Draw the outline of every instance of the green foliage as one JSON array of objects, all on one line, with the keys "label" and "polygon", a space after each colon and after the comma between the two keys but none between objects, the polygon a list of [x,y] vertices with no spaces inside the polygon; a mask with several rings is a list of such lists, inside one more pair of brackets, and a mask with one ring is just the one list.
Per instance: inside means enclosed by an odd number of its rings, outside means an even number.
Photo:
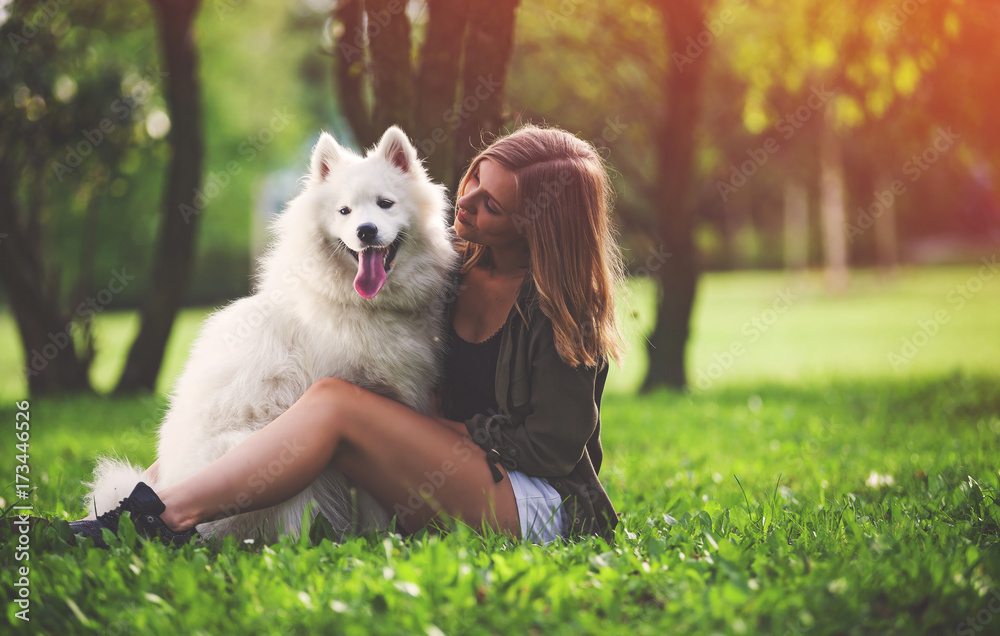
[{"label": "green foliage", "polygon": [[[45,249],[44,265],[63,302],[76,306],[76,294],[105,286],[111,270],[142,260],[152,236],[148,215],[115,213],[115,208],[148,210],[150,216],[156,211],[142,200],[156,197],[164,150],[162,139],[147,133],[147,122],[154,113],[162,113],[162,65],[157,59],[156,40],[146,3],[134,0],[107,7],[99,3],[14,2],[9,5],[10,16],[0,27],[0,37],[9,49],[0,60],[0,145],[4,170],[14,170],[17,187],[13,195],[21,209],[20,222],[32,239],[38,231]],[[139,290],[127,289],[130,296]]]},{"label": "green foliage", "polygon": [[[700,119],[696,137],[696,225],[701,263],[707,268],[780,267],[784,186],[790,176],[816,187],[818,136],[827,121],[836,123],[847,171],[845,206],[851,223],[893,179],[901,179],[907,192],[897,200],[901,241],[947,232],[975,234],[955,209],[973,206],[968,192],[978,189],[969,176],[994,159],[1000,144],[988,113],[995,112],[996,92],[986,86],[990,76],[970,70],[1000,58],[995,31],[998,21],[997,4],[941,0],[936,2],[776,0],[692,2],[705,8],[704,29],[672,43],[656,6],[684,6],[679,2],[632,0],[589,4],[573,0],[540,0],[522,4],[508,90],[512,112],[521,118],[554,122],[606,148],[604,152],[616,173],[618,215],[625,216],[625,241],[643,255],[656,247],[642,227],[664,204],[653,139],[675,100],[664,86],[668,70],[685,77],[692,60],[708,58],[709,70],[700,89]],[[953,127],[962,140],[925,173],[904,172],[908,161],[928,148],[939,127]],[[850,243],[851,263],[876,263],[874,231]],[[819,264],[823,259],[817,235],[810,244],[810,263]],[[986,224],[996,227],[994,206],[980,203]],[[758,159],[747,170],[738,171],[755,153]],[[738,194],[719,185],[738,182]],[[825,96],[820,107],[813,94]]]},{"label": "green foliage", "polygon": [[[111,6],[96,2],[12,2],[0,32],[6,52],[0,60],[0,146],[17,168],[18,197],[26,216],[38,220],[45,236],[47,268],[61,275],[62,300],[76,304],[73,295],[103,288],[113,269],[137,275],[137,281],[115,299],[115,306],[129,306],[142,296],[159,226],[166,151],[164,122],[169,121],[163,96],[166,69],[149,3],[136,0]],[[196,26],[205,137],[205,205],[190,298],[207,303],[249,291],[250,252],[262,239],[267,220],[256,207],[265,177],[277,168],[290,170],[284,183],[277,183],[277,197],[294,196],[296,179],[304,173],[308,151],[320,128],[331,128],[335,103],[317,51],[324,13],[291,1],[276,13],[275,2],[204,2]],[[267,201],[274,208],[285,201]]]},{"label": "green foliage", "polygon": [[[555,124],[593,143],[607,161],[619,195],[615,206],[620,217],[649,221],[655,216],[656,150],[649,141],[662,117],[664,91],[661,80],[668,53],[658,12],[645,0],[627,0],[611,3],[587,3],[557,0],[542,0],[522,4],[519,10],[516,41],[507,90],[512,113],[523,120]],[[628,245],[634,242],[644,252],[650,239],[634,231],[623,236]]]},{"label": "green foliage", "polygon": [[[296,193],[296,180],[305,174],[309,151],[321,129],[334,131],[336,101],[328,71],[318,48],[325,14],[317,7],[293,1],[277,3],[258,0],[234,1],[204,2],[196,23],[206,147],[204,192],[208,203],[202,216],[195,275],[188,297],[196,303],[212,303],[250,291],[251,254],[261,249],[269,214],[276,212]],[[271,174],[280,171],[280,180]]]}]

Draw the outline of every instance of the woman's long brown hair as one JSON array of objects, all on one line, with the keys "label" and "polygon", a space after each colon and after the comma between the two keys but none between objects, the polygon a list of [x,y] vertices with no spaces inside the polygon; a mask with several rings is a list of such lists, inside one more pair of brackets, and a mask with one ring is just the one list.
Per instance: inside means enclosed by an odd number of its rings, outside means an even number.
[{"label": "woman's long brown hair", "polygon": [[[530,256],[529,272],[539,292],[541,310],[553,323],[556,347],[561,358],[571,366],[596,366],[609,357],[621,362],[623,345],[615,314],[615,294],[623,280],[623,265],[610,215],[612,204],[612,189],[603,161],[592,145],[561,129],[526,125],[492,143],[472,161],[458,188],[459,193],[464,192],[467,181],[482,159],[490,159],[515,175],[517,208],[512,214],[515,226],[527,239]],[[460,241],[464,273],[477,265],[491,266],[490,247]]]}]

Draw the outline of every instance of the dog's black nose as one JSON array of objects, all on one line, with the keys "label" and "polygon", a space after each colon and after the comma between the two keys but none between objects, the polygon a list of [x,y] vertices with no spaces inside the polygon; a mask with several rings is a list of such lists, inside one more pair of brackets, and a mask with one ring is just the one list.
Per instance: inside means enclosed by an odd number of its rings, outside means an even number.
[{"label": "dog's black nose", "polygon": [[361,224],[357,229],[357,236],[364,244],[370,244],[374,242],[378,231],[377,227],[373,224],[369,223]]}]

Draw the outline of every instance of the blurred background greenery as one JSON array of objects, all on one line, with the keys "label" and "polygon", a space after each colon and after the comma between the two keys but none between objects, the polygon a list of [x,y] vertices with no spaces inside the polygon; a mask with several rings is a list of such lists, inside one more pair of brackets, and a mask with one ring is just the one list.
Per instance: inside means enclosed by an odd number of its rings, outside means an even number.
[{"label": "blurred background greenery", "polygon": [[[1000,67],[1000,7],[958,0],[776,0],[456,1],[256,0],[75,2],[0,1],[0,269],[7,312],[26,294],[36,309],[0,318],[4,338],[22,338],[9,357],[12,393],[27,390],[23,371],[33,352],[52,340],[38,315],[75,323],[73,351],[58,356],[52,367],[76,355],[84,374],[30,387],[35,393],[90,387],[91,365],[98,365],[98,390],[151,388],[148,374],[130,384],[113,379],[124,361],[101,363],[91,311],[79,311],[80,303],[108,288],[116,273],[135,277],[97,310],[121,313],[117,339],[131,338],[153,314],[157,289],[171,280],[170,265],[159,253],[167,243],[167,219],[192,214],[190,267],[177,266],[179,296],[163,328],[169,333],[178,307],[214,307],[252,290],[252,262],[266,240],[266,223],[296,191],[311,147],[322,129],[357,147],[385,123],[402,123],[423,151],[436,178],[452,186],[475,141],[525,121],[547,122],[567,129],[598,145],[614,175],[623,247],[637,282],[642,329],[655,356],[622,387],[697,386],[697,377],[733,339],[688,356],[687,341],[699,272],[756,269],[785,270],[800,278],[714,278],[717,289],[767,280],[768,294],[788,280],[809,280],[814,294],[829,294],[830,311],[876,334],[884,317],[863,302],[900,267],[979,262],[996,256],[1000,240],[995,174],[1000,144],[995,69]],[[170,45],[179,43],[192,51],[196,106],[181,118],[184,105],[170,96]],[[938,299],[936,305],[899,311],[901,333],[946,304],[951,282],[912,290]],[[177,159],[197,168],[179,211],[168,191]],[[717,307],[708,318],[737,328],[760,307]],[[467,100],[496,70],[499,87],[471,106]],[[150,344],[156,380],[166,336]],[[177,149],[203,149],[194,165]],[[447,79],[444,102],[433,102],[441,79]],[[979,300],[995,308],[995,284]],[[185,141],[179,133],[200,128],[202,138]],[[448,141],[430,143],[437,122]]]}]

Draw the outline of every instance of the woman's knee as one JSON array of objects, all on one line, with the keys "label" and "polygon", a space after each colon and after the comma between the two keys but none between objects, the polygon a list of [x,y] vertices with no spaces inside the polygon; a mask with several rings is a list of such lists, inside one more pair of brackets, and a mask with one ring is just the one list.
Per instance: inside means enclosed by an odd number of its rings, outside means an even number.
[{"label": "woman's knee", "polygon": [[345,380],[333,377],[324,377],[312,383],[303,396],[303,397],[312,399],[334,401],[348,397],[352,391],[357,391],[357,387]]},{"label": "woman's knee", "polygon": [[352,393],[359,389],[348,382],[337,378],[327,377],[316,381],[310,386],[297,402],[297,406],[319,411],[325,414],[330,421],[340,424],[351,416],[356,399],[352,399]]}]

